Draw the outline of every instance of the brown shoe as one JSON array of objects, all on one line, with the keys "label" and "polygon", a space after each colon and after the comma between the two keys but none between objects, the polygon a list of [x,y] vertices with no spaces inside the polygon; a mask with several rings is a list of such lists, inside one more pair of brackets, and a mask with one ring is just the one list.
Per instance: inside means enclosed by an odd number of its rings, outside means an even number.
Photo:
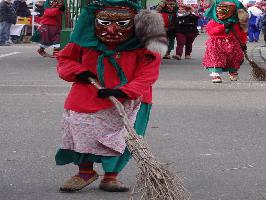
[{"label": "brown shoe", "polygon": [[37,51],[41,56],[46,57],[50,57],[50,56],[46,51],[45,53],[45,49],[41,47],[41,49],[40,47]]},{"label": "brown shoe", "polygon": [[229,75],[230,80],[233,81],[237,81],[238,79],[238,75]]},{"label": "brown shoe", "polygon": [[185,55],[185,59],[191,59],[191,56],[189,55]]},{"label": "brown shoe", "polygon": [[163,58],[164,59],[171,59],[171,58],[170,54],[166,54]]},{"label": "brown shoe", "polygon": [[222,80],[220,76],[213,76],[212,78],[212,82],[215,83],[222,83]]},{"label": "brown shoe", "polygon": [[111,181],[101,181],[100,185],[99,186],[100,189],[108,192],[125,192],[129,191],[129,187],[128,187],[124,184],[121,182],[117,180],[113,180]]},{"label": "brown shoe", "polygon": [[179,55],[174,55],[171,57],[177,60],[181,60],[181,56]]},{"label": "brown shoe", "polygon": [[67,180],[60,188],[59,190],[62,192],[73,192],[78,191],[82,189],[87,186],[93,182],[98,179],[99,176],[96,172],[95,175],[90,178],[90,179],[86,181],[82,178],[80,176],[76,175]]}]

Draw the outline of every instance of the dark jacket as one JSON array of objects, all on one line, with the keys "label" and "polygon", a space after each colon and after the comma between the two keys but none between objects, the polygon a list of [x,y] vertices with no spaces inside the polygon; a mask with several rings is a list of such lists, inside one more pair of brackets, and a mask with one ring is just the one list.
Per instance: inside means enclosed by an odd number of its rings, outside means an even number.
[{"label": "dark jacket", "polygon": [[199,17],[191,13],[190,14],[182,16],[178,16],[176,20],[175,31],[178,33],[198,33],[197,24],[198,26],[198,21]]},{"label": "dark jacket", "polygon": [[16,21],[17,17],[15,13],[15,11],[13,7],[12,3],[9,3],[5,1],[1,1],[0,6],[0,22],[7,22],[12,24],[16,24]]},{"label": "dark jacket", "polygon": [[264,14],[261,20],[261,29],[265,31],[266,29],[266,14]]},{"label": "dark jacket", "polygon": [[13,5],[16,12],[16,15],[20,17],[27,17],[31,16],[30,10],[29,9],[26,3],[27,2],[22,2],[19,0],[15,0],[17,1],[14,1]]}]

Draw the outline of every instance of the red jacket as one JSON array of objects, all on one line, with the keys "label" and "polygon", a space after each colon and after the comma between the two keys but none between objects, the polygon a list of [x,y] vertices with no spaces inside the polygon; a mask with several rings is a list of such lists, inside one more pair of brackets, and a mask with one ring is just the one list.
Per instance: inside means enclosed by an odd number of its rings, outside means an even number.
[{"label": "red jacket", "polygon": [[[213,38],[226,38],[230,39],[231,38],[235,38],[235,37],[231,31],[227,34],[226,35],[224,24],[219,23],[213,20],[210,20],[206,26],[206,31],[208,35]],[[238,23],[233,26],[233,27],[240,40],[241,40],[243,44],[246,44],[247,40],[247,36],[246,32],[243,31],[240,27],[239,23]]]},{"label": "red jacket", "polygon": [[40,23],[44,25],[50,25],[62,27],[62,14],[63,12],[58,9],[60,8],[46,8],[44,12],[44,16],[43,14],[42,19]]},{"label": "red jacket", "polygon": [[[59,53],[57,69],[59,77],[68,82],[74,82],[66,100],[64,108],[78,112],[87,113],[94,112],[112,107],[114,105],[107,99],[101,99],[97,97],[97,89],[95,89],[93,85],[76,82],[74,83],[75,75],[87,70],[91,71],[92,73],[97,74],[96,69],[98,56],[102,53],[98,51],[82,47],[74,43],[70,43]],[[138,49],[131,51],[124,51],[119,54],[117,52],[114,56],[121,67],[128,80],[128,83],[119,88],[124,92],[132,99],[136,99],[142,96],[142,102],[148,103],[152,103],[152,85],[158,78],[161,59],[160,54],[152,52],[146,49]],[[104,77],[106,88],[113,88],[118,85],[119,85],[120,81],[115,69],[109,62],[107,56],[104,59]],[[124,99],[121,99],[122,102]]]},{"label": "red jacket", "polygon": [[[160,13],[163,19],[164,23],[164,27],[167,28],[171,27],[174,28],[176,16],[176,14],[171,14],[163,12],[161,13]],[[172,19],[170,22],[169,17],[171,15],[172,15]]]}]

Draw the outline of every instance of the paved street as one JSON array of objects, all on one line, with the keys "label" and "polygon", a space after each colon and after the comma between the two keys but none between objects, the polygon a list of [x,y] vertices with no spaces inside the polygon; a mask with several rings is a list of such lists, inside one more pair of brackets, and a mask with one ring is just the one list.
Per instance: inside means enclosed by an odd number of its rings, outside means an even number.
[{"label": "paved street", "polygon": [[[171,163],[171,167],[183,180],[187,189],[191,192],[192,200],[266,200],[266,82],[257,82],[250,79],[250,68],[247,62],[243,64],[240,71],[240,81],[231,83],[227,75],[223,76],[224,84],[212,84],[208,73],[201,66],[201,60],[204,52],[206,36],[201,34],[196,40],[191,60],[164,60],[161,69],[160,77],[154,88],[154,104],[146,138],[157,158],[162,162]],[[40,57],[36,54],[37,44],[21,44],[8,47],[0,47],[0,183],[0,200],[123,200],[128,199],[130,193],[108,193],[98,190],[99,181],[78,193],[68,194],[58,192],[58,186],[66,179],[76,173],[76,167],[72,165],[64,166],[55,166],[54,155],[61,142],[60,122],[63,109],[63,103],[70,85],[59,79],[56,73],[56,60]],[[136,165],[132,160],[121,175],[121,180],[130,185],[135,185]],[[259,43],[247,44],[251,55],[263,66],[265,62],[261,57]],[[102,175],[101,166],[97,164],[97,169]]]}]

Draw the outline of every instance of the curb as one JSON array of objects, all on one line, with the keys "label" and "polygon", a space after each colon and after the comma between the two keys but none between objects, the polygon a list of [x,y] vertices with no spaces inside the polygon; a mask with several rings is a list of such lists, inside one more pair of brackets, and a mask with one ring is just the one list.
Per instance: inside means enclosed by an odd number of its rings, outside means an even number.
[{"label": "curb", "polygon": [[251,59],[255,61],[263,60],[261,52],[259,46],[254,46],[248,50],[247,53],[247,54],[250,58]]},{"label": "curb", "polygon": [[266,62],[266,58],[262,55],[261,47],[260,46],[259,51],[260,57],[262,58],[264,62]]}]

